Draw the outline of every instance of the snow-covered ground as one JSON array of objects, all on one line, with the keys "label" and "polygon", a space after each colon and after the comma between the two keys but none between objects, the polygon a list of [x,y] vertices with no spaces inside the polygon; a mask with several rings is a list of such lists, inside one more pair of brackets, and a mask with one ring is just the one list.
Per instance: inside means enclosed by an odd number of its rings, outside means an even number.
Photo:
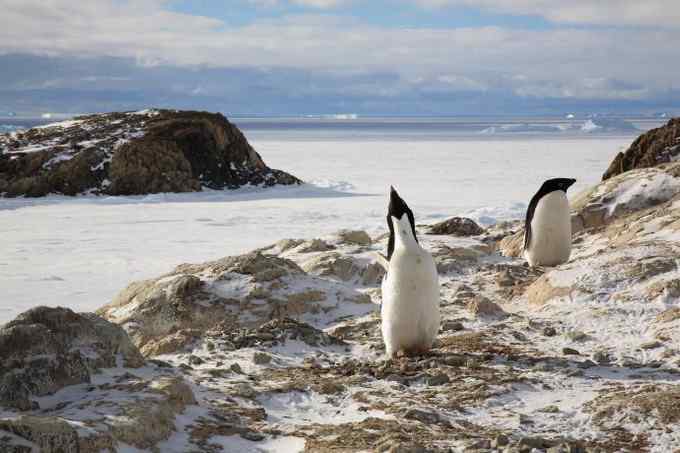
[{"label": "snow-covered ground", "polygon": [[504,140],[486,138],[415,141],[344,140],[330,141],[264,139],[256,136],[251,142],[270,167],[283,169],[309,182],[307,186],[188,194],[164,194],[139,197],[91,197],[0,200],[0,324],[35,305],[66,306],[79,311],[92,311],[104,305],[132,281],[157,276],[184,262],[199,262],[247,251],[286,238],[318,237],[345,228],[360,228],[373,233],[383,230],[388,188],[393,184],[414,210],[418,223],[427,223],[454,215],[468,215],[484,223],[523,216],[529,198],[545,178],[559,176],[578,178],[574,193],[594,184],[617,152],[631,143],[635,136],[563,138],[511,138]]}]

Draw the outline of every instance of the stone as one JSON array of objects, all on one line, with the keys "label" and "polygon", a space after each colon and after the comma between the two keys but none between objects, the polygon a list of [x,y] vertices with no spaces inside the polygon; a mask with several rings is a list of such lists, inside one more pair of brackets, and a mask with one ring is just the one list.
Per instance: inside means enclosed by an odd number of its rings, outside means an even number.
[{"label": "stone", "polygon": [[550,326],[548,326],[544,328],[542,332],[544,336],[548,337],[552,337],[557,335],[557,332],[555,328]]},{"label": "stone", "polygon": [[650,341],[642,344],[640,346],[641,349],[646,350],[656,349],[663,346],[663,343],[659,341],[655,340],[654,341]]},{"label": "stone", "polygon": [[440,235],[449,235],[463,237],[472,236],[476,236],[484,233],[484,229],[481,227],[471,219],[462,217],[454,217],[447,220],[430,226],[427,234]]},{"label": "stone", "polygon": [[426,375],[425,380],[426,385],[431,386],[438,386],[446,384],[450,382],[450,379],[448,375],[444,373],[439,373],[432,375]]},{"label": "stone", "polygon": [[497,304],[482,296],[478,296],[467,304],[467,310],[476,317],[484,318],[485,317],[502,318],[508,316],[506,312]]},{"label": "stone", "polygon": [[445,332],[449,332],[453,331],[454,332],[461,331],[465,329],[464,325],[460,322],[459,321],[445,320],[444,322],[443,320],[441,327],[441,331]]},{"label": "stone", "polygon": [[335,252],[330,252],[319,254],[302,264],[302,269],[309,274],[325,277],[335,277],[342,281],[349,281],[359,277],[362,271],[359,265],[350,257],[343,256],[339,253]]},{"label": "stone", "polygon": [[565,336],[570,340],[576,342],[582,342],[588,339],[589,337],[588,335],[583,332],[575,330],[571,330],[567,332],[566,331]]},{"label": "stone", "polygon": [[509,445],[510,441],[508,437],[502,434],[499,434],[493,439],[491,444],[491,448],[496,448],[503,447]]},{"label": "stone", "polygon": [[258,365],[263,365],[268,364],[272,361],[272,357],[268,354],[263,352],[255,352],[253,355],[253,362]]},{"label": "stone", "polygon": [[580,355],[580,352],[572,348],[566,347],[562,349],[562,353],[565,355]]},{"label": "stone", "polygon": [[299,253],[304,253],[323,252],[333,250],[337,247],[330,244],[323,240],[319,239],[314,239],[303,242],[295,248],[295,251]]},{"label": "stone", "polygon": [[48,395],[68,385],[90,382],[91,376],[104,367],[115,367],[119,362],[128,367],[141,367],[145,361],[123,329],[91,313],[77,313],[65,308],[36,307],[23,313],[0,328],[0,404],[28,411],[34,406],[30,397]]},{"label": "stone", "polygon": [[338,236],[341,244],[347,244],[363,246],[369,246],[373,243],[370,237],[365,231],[359,230],[343,230],[338,233]]},{"label": "stone", "polygon": [[540,411],[538,412],[549,413],[558,413],[560,412],[559,408],[555,405],[550,405],[538,410]]}]

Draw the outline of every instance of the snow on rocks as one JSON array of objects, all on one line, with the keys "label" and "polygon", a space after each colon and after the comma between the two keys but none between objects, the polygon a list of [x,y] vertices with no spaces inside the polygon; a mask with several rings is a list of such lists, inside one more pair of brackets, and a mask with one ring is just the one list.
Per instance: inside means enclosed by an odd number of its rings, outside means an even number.
[{"label": "snow on rocks", "polygon": [[192,192],[204,189],[233,189],[247,185],[271,186],[277,184],[300,184],[298,179],[282,171],[269,168],[239,130],[222,115],[202,112],[159,110],[143,110],[132,114],[126,113],[95,114],[10,134],[0,134],[0,196],[14,197],[21,196],[37,197],[52,194],[76,195],[83,194],[129,195],[165,192]]},{"label": "snow on rocks", "polygon": [[[680,419],[674,411],[680,362],[680,267],[680,195],[676,192],[675,165],[636,170],[607,180],[574,205],[575,217],[601,207],[604,213],[598,222],[587,221],[575,235],[571,261],[554,268],[528,268],[523,260],[501,255],[502,243],[519,232],[517,223],[494,227],[473,236],[428,235],[419,227],[421,244],[433,253],[440,273],[442,328],[429,355],[385,360],[378,312],[381,274],[375,266],[374,253],[385,251],[387,236],[342,232],[322,238],[284,240],[254,252],[200,264],[184,264],[156,279],[133,283],[98,314],[122,327],[147,360],[145,367],[134,369],[120,363],[91,376],[91,383],[75,383],[30,399],[45,411],[39,414],[30,406],[0,409],[0,442],[35,443],[37,438],[10,424],[26,416],[57,417],[75,431],[82,452],[106,448],[172,451],[268,450],[274,448],[315,451],[482,451],[506,449],[510,451],[671,451],[680,447]],[[161,419],[149,426],[144,413]]]}]

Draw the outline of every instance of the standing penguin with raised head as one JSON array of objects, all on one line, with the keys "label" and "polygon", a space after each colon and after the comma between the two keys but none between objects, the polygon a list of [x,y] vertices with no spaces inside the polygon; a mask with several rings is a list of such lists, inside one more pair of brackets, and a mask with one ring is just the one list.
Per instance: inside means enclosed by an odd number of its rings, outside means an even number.
[{"label": "standing penguin with raised head", "polygon": [[432,346],[440,326],[440,313],[439,309],[440,295],[437,269],[431,254],[420,246],[416,235],[414,214],[392,186],[388,210],[387,221],[390,232],[387,258],[379,254],[380,262],[387,271],[382,283],[381,328],[387,356],[391,357],[400,351],[407,355],[420,355],[426,353]]},{"label": "standing penguin with raised head", "polygon": [[564,178],[553,178],[545,181],[531,200],[526,214],[524,244],[524,255],[530,266],[555,266],[566,262],[570,258],[572,237],[570,209],[566,193],[569,187],[575,183],[576,179]]}]

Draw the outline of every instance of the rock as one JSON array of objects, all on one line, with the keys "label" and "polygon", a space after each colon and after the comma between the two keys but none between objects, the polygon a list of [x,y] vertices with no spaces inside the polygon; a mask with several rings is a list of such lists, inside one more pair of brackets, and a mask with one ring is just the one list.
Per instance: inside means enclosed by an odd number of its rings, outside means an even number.
[{"label": "rock", "polygon": [[497,304],[482,296],[478,296],[468,303],[467,306],[468,311],[476,317],[481,318],[487,317],[500,318],[506,317],[507,313]]},{"label": "rock", "polygon": [[674,162],[659,167],[639,168],[615,176],[602,182],[597,186],[576,196],[570,204],[575,216],[581,217],[579,221],[585,229],[593,229],[608,225],[619,219],[634,213],[654,207],[666,202],[680,193],[680,162]]},{"label": "rock", "polygon": [[552,337],[557,335],[557,332],[555,328],[550,326],[548,326],[544,328],[542,332],[544,336],[548,337]]},{"label": "rock", "polygon": [[25,440],[30,442],[39,448],[41,452],[52,453],[80,453],[79,437],[75,429],[69,423],[56,417],[39,417],[33,416],[21,415],[15,418],[5,419],[0,419],[0,433],[3,431],[9,432]]},{"label": "rock", "polygon": [[500,241],[499,245],[499,249],[502,255],[508,257],[521,257],[523,252],[524,244],[524,229],[523,227],[518,231],[510,235],[506,236]]},{"label": "rock", "polygon": [[426,385],[431,386],[438,386],[446,384],[450,382],[450,379],[448,375],[444,373],[439,373],[432,375],[426,375],[425,380]]},{"label": "rock", "polygon": [[65,308],[36,307],[22,314],[0,328],[0,395],[0,404],[22,410],[29,410],[35,405],[31,402],[30,397],[48,395],[68,385],[90,382],[91,376],[104,367],[115,367],[119,363],[128,367],[141,367],[145,361],[122,329],[91,313],[79,314]]},{"label": "rock", "polygon": [[656,318],[656,322],[661,323],[668,323],[680,319],[680,307],[674,307],[666,310],[660,313]]},{"label": "rock", "polygon": [[680,118],[675,118],[670,120],[667,124],[659,128],[653,129],[643,134],[637,138],[625,152],[618,154],[609,166],[601,179],[606,180],[622,173],[633,169],[651,167],[672,161],[680,152]]},{"label": "rock", "polygon": [[495,437],[491,443],[491,448],[497,448],[507,446],[510,442],[509,438],[502,434],[500,434]]},{"label": "rock", "polygon": [[[248,184],[269,186],[277,184],[300,184],[300,180],[282,171],[270,169],[247,141],[239,129],[220,114],[186,111],[155,110],[142,113],[112,113],[83,116],[71,121],[48,127],[34,128],[20,134],[0,134],[0,179],[3,183],[0,192],[7,196],[42,196],[52,193],[71,195],[86,193],[116,195],[126,195],[162,192],[182,192],[199,191],[204,187],[214,189],[237,188]],[[32,152],[31,147],[44,147],[44,150]]]},{"label": "rock", "polygon": [[602,365],[606,365],[611,363],[611,358],[609,354],[605,351],[596,351],[593,355],[593,361],[598,364]]},{"label": "rock", "polygon": [[177,415],[183,412],[186,406],[196,404],[196,400],[190,387],[179,377],[167,377],[150,382],[148,388],[151,393],[158,395],[154,398],[146,398],[136,402],[127,404],[124,409],[125,416],[112,420],[111,433],[118,440],[141,449],[148,449],[154,447],[158,442],[168,439],[175,429],[175,419]]},{"label": "rock", "polygon": [[284,344],[290,340],[294,340],[301,341],[310,346],[344,346],[346,343],[338,338],[307,324],[288,318],[272,320],[252,329],[234,330],[230,324],[226,324],[217,326],[207,334],[217,336],[232,343],[236,349],[255,347],[261,345],[263,342],[274,341],[278,344]]},{"label": "rock", "polygon": [[461,322],[457,321],[446,320],[442,322],[441,329],[444,332],[454,331],[453,332],[464,330],[464,326]]},{"label": "rock", "polygon": [[430,226],[427,234],[440,235],[448,235],[464,237],[471,236],[476,236],[484,233],[484,229],[472,220],[468,218],[458,217],[454,217],[447,220]]},{"label": "rock", "polygon": [[528,301],[531,305],[538,306],[542,306],[553,299],[569,295],[573,289],[569,286],[554,286],[552,282],[550,272],[541,276],[528,287],[525,293]]},{"label": "rock", "polygon": [[536,437],[522,437],[518,443],[520,449],[527,447],[530,449],[545,449],[551,447],[551,442],[545,439]]},{"label": "rock", "polygon": [[650,341],[640,345],[640,348],[644,350],[649,350],[658,348],[664,345],[663,344],[663,343],[659,341]]},{"label": "rock", "polygon": [[[205,332],[223,325],[230,329],[257,326],[273,318],[285,318],[289,316],[299,316],[308,312],[318,312],[321,308],[336,309],[335,297],[342,297],[343,303],[365,304],[371,297],[355,291],[338,290],[332,299],[319,289],[295,290],[295,286],[289,288],[287,282],[297,282],[300,278],[307,287],[314,284],[316,277],[309,276],[292,261],[281,257],[254,252],[197,265],[181,265],[169,274],[156,279],[133,283],[116,297],[113,302],[101,308],[98,313],[113,322],[123,325],[132,339],[145,356],[172,353],[188,347]],[[252,288],[246,292],[242,288]]]},{"label": "rock", "polygon": [[332,250],[336,248],[336,247],[320,239],[314,239],[302,242],[300,245],[295,248],[295,251],[299,253],[304,253],[323,252]]},{"label": "rock", "polygon": [[268,354],[263,352],[255,352],[253,355],[253,362],[258,365],[263,365],[268,364],[272,361],[272,357]]},{"label": "rock", "polygon": [[538,412],[549,413],[559,413],[560,411],[558,407],[554,405],[550,405],[538,410],[540,411]]},{"label": "rock", "polygon": [[403,418],[409,420],[416,420],[429,425],[441,424],[445,420],[442,420],[440,415],[434,412],[418,409],[413,408],[406,410],[403,414]]},{"label": "rock", "polygon": [[567,332],[566,331],[565,335],[568,339],[574,342],[581,342],[586,341],[589,337],[588,335],[583,332],[576,330],[571,330]]},{"label": "rock", "polygon": [[342,281],[348,281],[352,280],[360,275],[363,270],[354,261],[351,257],[342,256],[339,252],[330,252],[328,253],[320,254],[307,261],[302,264],[302,269],[306,272],[313,275],[328,277],[335,277]]},{"label": "rock", "polygon": [[373,243],[370,237],[365,231],[359,230],[343,230],[338,233],[338,236],[341,244],[348,244],[364,246],[369,246]]},{"label": "rock", "polygon": [[580,355],[580,352],[572,348],[566,347],[562,349],[562,353],[565,355]]}]

